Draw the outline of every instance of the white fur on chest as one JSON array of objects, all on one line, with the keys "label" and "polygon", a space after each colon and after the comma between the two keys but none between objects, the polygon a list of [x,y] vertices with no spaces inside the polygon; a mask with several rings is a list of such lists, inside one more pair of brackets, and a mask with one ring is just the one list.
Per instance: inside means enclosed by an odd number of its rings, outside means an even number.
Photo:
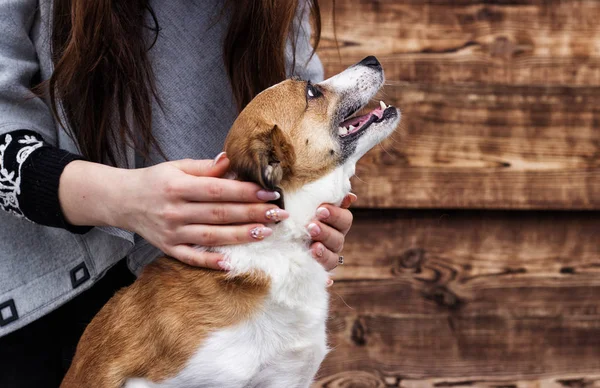
[{"label": "white fur on chest", "polygon": [[349,177],[354,173],[340,167],[325,177],[305,186],[297,192],[285,196],[286,209],[290,212],[290,218],[273,227],[273,235],[261,242],[236,246],[222,247],[217,250],[226,255],[232,267],[231,275],[259,271],[267,275],[272,282],[269,294],[261,308],[251,320],[214,332],[201,346],[178,375],[159,384],[137,379],[128,381],[126,388],[151,387],[155,388],[242,387],[309,387],[327,351],[325,327],[328,308],[328,294],[326,290],[327,272],[312,256],[309,250],[310,237],[305,228],[315,214],[317,207],[323,203],[339,204],[350,189]]}]

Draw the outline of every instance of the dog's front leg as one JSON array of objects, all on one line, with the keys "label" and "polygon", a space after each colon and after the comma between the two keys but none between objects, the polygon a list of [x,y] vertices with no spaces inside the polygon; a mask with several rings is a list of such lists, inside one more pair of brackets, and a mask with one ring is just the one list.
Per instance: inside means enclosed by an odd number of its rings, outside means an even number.
[{"label": "dog's front leg", "polygon": [[280,356],[266,367],[254,378],[249,386],[257,388],[279,388],[283,387],[296,388],[306,388],[310,387],[322,361],[327,353],[327,349],[324,340],[322,344],[317,344],[299,349],[291,350]]}]

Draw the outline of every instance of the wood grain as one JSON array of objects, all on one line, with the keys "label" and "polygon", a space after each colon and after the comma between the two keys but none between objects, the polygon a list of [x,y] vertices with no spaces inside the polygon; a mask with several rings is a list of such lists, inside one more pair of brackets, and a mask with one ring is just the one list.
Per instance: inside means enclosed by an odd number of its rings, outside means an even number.
[{"label": "wood grain", "polygon": [[520,381],[539,379],[546,381],[544,386],[554,386],[560,380],[590,379],[600,373],[600,246],[600,212],[522,212],[360,211],[357,215],[345,252],[347,264],[337,269],[336,282],[333,287],[329,335],[333,350],[321,368],[319,386],[452,386],[458,381],[478,381],[477,386],[524,385]]},{"label": "wood grain", "polygon": [[[374,208],[580,209],[600,209],[600,44],[600,24],[595,22],[600,16],[600,1],[361,1],[337,0],[336,7],[337,34],[340,45],[340,57],[332,44],[333,35],[330,25],[324,29],[324,43],[319,52],[328,74],[332,74],[370,54],[378,55],[387,72],[388,84],[379,98],[403,109],[403,122],[394,137],[372,151],[359,164],[353,186],[360,198],[359,206]],[[330,20],[331,7],[324,2],[324,21]]]},{"label": "wood grain", "polygon": [[389,377],[381,376],[377,373],[363,372],[362,371],[338,374],[322,380],[313,385],[314,388],[322,387],[327,388],[374,388],[393,387],[416,388],[427,388],[450,387],[462,388],[466,387],[470,388],[474,387],[491,388],[589,388],[600,387],[600,375],[582,377],[578,375],[569,375],[547,379],[534,380],[488,379],[474,379],[470,380],[458,379],[441,379],[443,378],[421,380],[409,379],[404,379],[396,377]]},{"label": "wood grain", "polygon": [[359,205],[365,207],[530,209],[600,209],[600,88],[582,88],[576,91],[563,88],[491,87],[407,85],[387,88],[385,100],[402,108],[403,121],[397,133],[380,146],[376,147],[359,162],[353,186],[360,199]]},{"label": "wood grain", "polygon": [[368,55],[375,54],[381,59],[390,80],[449,84],[464,83],[516,85],[600,86],[600,26],[597,21],[600,14],[600,3],[594,0],[531,0],[527,1],[451,0],[335,0],[335,23],[339,53],[335,43],[331,1],[323,1],[323,42],[321,52],[328,71],[334,73],[341,71],[347,63],[354,63]]}]

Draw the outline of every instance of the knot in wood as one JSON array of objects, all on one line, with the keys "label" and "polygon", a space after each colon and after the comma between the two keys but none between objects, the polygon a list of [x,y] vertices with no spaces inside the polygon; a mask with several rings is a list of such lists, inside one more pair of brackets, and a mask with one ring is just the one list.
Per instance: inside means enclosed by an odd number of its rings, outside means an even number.
[{"label": "knot in wood", "polygon": [[364,346],[367,344],[366,337],[366,328],[364,324],[361,320],[360,318],[354,322],[351,333],[351,339],[354,344],[358,346]]},{"label": "knot in wood", "polygon": [[408,268],[406,269],[413,268],[420,269],[422,265],[425,260],[425,249],[416,248],[414,249],[410,249],[400,256],[399,261],[399,265],[403,268]]},{"label": "knot in wood", "polygon": [[459,297],[445,286],[439,286],[431,289],[423,294],[425,298],[433,301],[440,306],[442,306],[451,309],[459,309],[462,303]]}]

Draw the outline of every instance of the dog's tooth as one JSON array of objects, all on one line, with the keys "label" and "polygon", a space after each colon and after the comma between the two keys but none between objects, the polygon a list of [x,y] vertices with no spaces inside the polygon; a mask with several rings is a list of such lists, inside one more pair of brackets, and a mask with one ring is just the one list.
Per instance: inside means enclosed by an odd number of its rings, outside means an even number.
[{"label": "dog's tooth", "polygon": [[385,110],[387,108],[386,104],[382,101],[380,101],[380,106],[382,110]]},{"label": "dog's tooth", "polygon": [[349,132],[353,131],[356,127],[352,125],[350,125],[348,129]]}]

